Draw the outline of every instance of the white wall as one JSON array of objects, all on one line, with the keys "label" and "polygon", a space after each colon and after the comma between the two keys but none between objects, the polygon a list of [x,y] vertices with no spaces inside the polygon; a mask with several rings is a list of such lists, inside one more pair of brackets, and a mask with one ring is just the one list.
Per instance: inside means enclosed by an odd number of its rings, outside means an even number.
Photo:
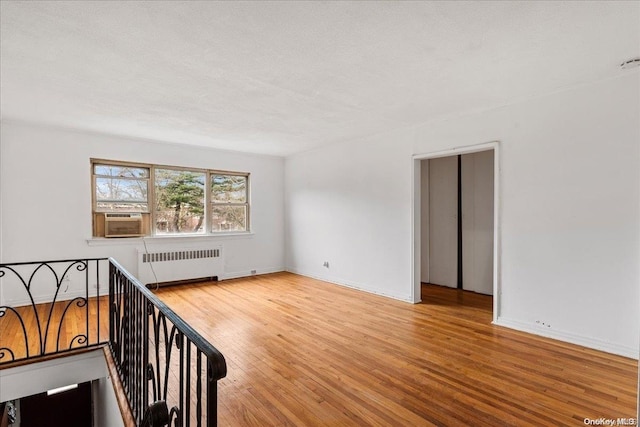
[{"label": "white wall", "polygon": [[104,377],[93,381],[92,385],[94,414],[94,426],[105,427],[120,427],[125,425],[122,414],[119,407],[118,402],[111,377]]},{"label": "white wall", "polygon": [[[411,133],[398,132],[374,137],[362,143],[337,145],[288,158],[286,164],[287,248],[287,268],[291,271],[409,301],[411,289],[407,285],[410,281],[408,236],[411,231],[409,203],[411,192],[411,147],[401,141],[411,140]],[[329,261],[329,268],[322,267],[324,261]],[[389,140],[396,137],[397,145]]]},{"label": "white wall", "polygon": [[[638,358],[640,207],[640,86],[638,71],[614,79],[580,87],[488,111],[388,133],[289,157],[285,166],[285,184],[287,268],[295,272],[410,301],[412,285],[412,156],[498,140],[501,144],[500,199],[501,267],[498,278],[502,295],[497,323]],[[330,269],[321,267],[324,260],[330,261]]]},{"label": "white wall", "polygon": [[[251,235],[211,237],[210,242],[224,247],[225,265],[223,278],[249,275],[253,269],[257,274],[284,270],[283,158],[253,155],[95,134],[3,121],[0,138],[0,193],[1,197],[0,262],[12,262],[112,256],[135,275],[137,268],[137,250],[142,248],[141,240],[112,239],[102,245],[87,241],[92,237],[90,158],[98,158],[190,167],[241,171],[251,173]],[[182,238],[171,242],[152,240],[148,243],[150,248],[160,245],[178,248],[190,243],[188,239]]]}]

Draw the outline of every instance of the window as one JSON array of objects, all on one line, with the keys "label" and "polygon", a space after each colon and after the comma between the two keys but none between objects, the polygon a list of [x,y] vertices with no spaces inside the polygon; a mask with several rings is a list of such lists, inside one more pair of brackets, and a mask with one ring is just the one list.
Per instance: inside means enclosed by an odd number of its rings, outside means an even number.
[{"label": "window", "polygon": [[92,188],[94,237],[105,237],[105,221],[113,221],[114,212],[118,217],[136,214],[141,222],[144,235],[175,235],[238,232],[249,231],[249,174],[245,173],[208,170],[191,169],[169,166],[161,166],[97,160],[92,160]]},{"label": "window", "polygon": [[94,181],[95,193],[94,198],[96,202],[96,211],[101,212],[115,212],[119,211],[134,212],[148,212],[149,205],[148,200],[149,168],[120,166],[105,164],[94,164]]},{"label": "window", "polygon": [[205,182],[206,178],[205,173],[186,170],[155,169],[155,198],[156,202],[155,217],[155,230],[157,234],[201,233],[205,233]]},{"label": "window", "polygon": [[248,177],[241,175],[219,174],[211,174],[211,201],[212,223],[212,231],[246,231],[249,206],[248,201]]}]

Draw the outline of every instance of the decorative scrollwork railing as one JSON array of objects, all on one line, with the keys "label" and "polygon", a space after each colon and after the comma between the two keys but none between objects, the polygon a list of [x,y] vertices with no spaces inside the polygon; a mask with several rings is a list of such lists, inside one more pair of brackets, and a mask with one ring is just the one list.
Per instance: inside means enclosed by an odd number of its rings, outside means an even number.
[{"label": "decorative scrollwork railing", "polygon": [[[153,427],[167,425],[172,427],[205,426],[217,426],[217,381],[226,376],[226,362],[221,353],[171,310],[114,260],[105,258],[84,259],[0,264],[0,365],[11,366],[12,362],[19,362],[74,350],[108,344],[137,425]],[[108,280],[108,296],[106,286],[100,286]]]},{"label": "decorative scrollwork railing", "polygon": [[[217,381],[226,376],[226,363],[222,354],[115,261],[110,258],[109,275],[109,341],[130,406],[138,425],[164,425],[179,427],[217,425]],[[150,420],[161,420],[156,423]]]},{"label": "decorative scrollwork railing", "polygon": [[100,286],[107,276],[106,258],[92,258],[88,259],[13,263],[0,263],[0,285],[2,292],[0,303],[0,336],[4,337],[0,346],[0,365],[102,344],[106,342],[107,335],[106,328],[101,332],[100,322],[101,305],[104,305],[102,312],[106,309],[107,297],[99,295],[108,289]]}]

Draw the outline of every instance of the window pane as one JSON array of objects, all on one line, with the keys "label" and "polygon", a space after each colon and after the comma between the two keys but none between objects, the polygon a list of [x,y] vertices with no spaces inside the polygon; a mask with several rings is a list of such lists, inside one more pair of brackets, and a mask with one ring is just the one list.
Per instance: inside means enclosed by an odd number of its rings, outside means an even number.
[{"label": "window pane", "polygon": [[212,175],[211,196],[212,203],[247,203],[247,176],[225,175],[214,174],[216,175]]},{"label": "window pane", "polygon": [[246,224],[247,210],[246,206],[224,206],[214,205],[212,208],[212,232],[223,231],[246,231],[247,229]]},{"label": "window pane", "polygon": [[96,177],[96,200],[98,203],[103,202],[147,203],[147,180],[108,178]]},{"label": "window pane", "polygon": [[98,175],[114,177],[133,178],[149,178],[149,171],[147,168],[131,167],[108,165],[94,164],[94,174]]},{"label": "window pane", "polygon": [[155,184],[156,208],[156,230],[158,234],[193,233],[201,233],[205,231],[204,222],[204,206],[205,174],[200,172],[164,169],[156,169]]}]

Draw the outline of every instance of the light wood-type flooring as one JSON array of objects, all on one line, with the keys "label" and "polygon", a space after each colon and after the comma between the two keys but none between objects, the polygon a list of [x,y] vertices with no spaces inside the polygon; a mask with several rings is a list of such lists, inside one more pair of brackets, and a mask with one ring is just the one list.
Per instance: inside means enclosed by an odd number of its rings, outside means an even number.
[{"label": "light wood-type flooring", "polygon": [[[218,385],[219,426],[578,426],[585,425],[585,419],[612,419],[636,417],[637,361],[491,325],[492,297],[430,285],[422,286],[423,303],[414,305],[288,273],[279,273],[249,278],[162,288],[156,294],[225,355],[229,373]],[[60,325],[60,343],[67,343],[86,330],[86,308],[72,306],[63,323],[59,320],[66,303],[55,305],[49,333],[56,337]],[[0,347],[10,346],[21,359],[24,346],[21,329],[7,312],[0,323]],[[107,312],[104,298],[101,311],[101,340],[107,339]],[[41,326],[45,330],[49,305],[39,306]],[[28,334],[38,334],[33,319],[27,321]],[[47,341],[47,351],[52,351],[57,338]],[[96,330],[91,326],[90,343],[97,339]],[[91,300],[90,313],[93,319],[97,305]],[[38,353],[30,342],[31,354]]]},{"label": "light wood-type flooring", "polygon": [[414,305],[287,273],[278,273],[215,283],[176,286],[161,289],[156,294],[225,355],[229,374],[219,382],[219,426],[536,426],[585,425],[585,419],[636,417],[637,361],[491,325],[491,297],[423,284],[423,303]]},{"label": "light wood-type flooring", "polygon": [[108,323],[108,297],[89,298],[88,302],[78,299],[48,303],[0,309],[0,363],[4,363],[68,350],[84,348],[89,345],[95,345],[109,340]]}]

